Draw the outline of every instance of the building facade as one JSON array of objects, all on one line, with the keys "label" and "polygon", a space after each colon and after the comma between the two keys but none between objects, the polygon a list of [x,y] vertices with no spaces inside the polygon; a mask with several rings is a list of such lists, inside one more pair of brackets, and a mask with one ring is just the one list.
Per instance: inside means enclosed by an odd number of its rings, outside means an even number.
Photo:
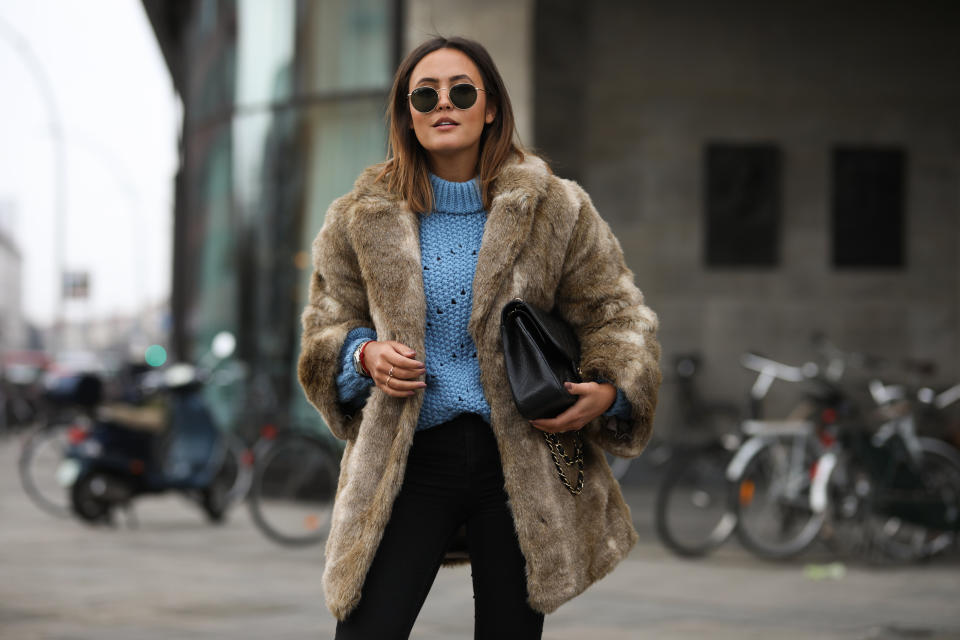
[{"label": "building facade", "polygon": [[172,350],[177,358],[195,360],[204,357],[215,334],[226,329],[238,337],[238,357],[249,366],[248,393],[269,398],[271,410],[298,423],[316,426],[319,417],[301,396],[295,377],[300,315],[308,288],[310,272],[309,243],[322,224],[327,204],[350,188],[361,168],[383,159],[385,152],[383,109],[397,55],[397,3],[387,0],[363,0],[351,2],[281,0],[266,3],[256,0],[144,1],[183,104],[182,163],[177,179],[175,211]]},{"label": "building facade", "polygon": [[0,351],[27,348],[27,334],[23,312],[22,292],[23,264],[22,255],[13,235],[14,205],[7,201],[0,201]]}]

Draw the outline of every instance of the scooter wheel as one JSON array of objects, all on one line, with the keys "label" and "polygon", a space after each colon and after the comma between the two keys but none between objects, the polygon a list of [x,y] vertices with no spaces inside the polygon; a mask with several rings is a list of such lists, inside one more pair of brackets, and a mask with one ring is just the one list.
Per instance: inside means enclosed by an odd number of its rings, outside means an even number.
[{"label": "scooter wheel", "polygon": [[113,505],[109,500],[104,497],[107,489],[108,478],[101,472],[95,471],[89,471],[81,474],[74,483],[71,489],[70,501],[73,512],[81,519],[87,522],[96,524],[110,522]]}]

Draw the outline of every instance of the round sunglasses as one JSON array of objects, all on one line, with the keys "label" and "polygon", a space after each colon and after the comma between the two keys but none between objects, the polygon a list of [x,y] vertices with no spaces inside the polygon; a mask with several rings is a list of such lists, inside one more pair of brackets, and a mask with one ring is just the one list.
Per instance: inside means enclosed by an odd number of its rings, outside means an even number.
[{"label": "round sunglasses", "polygon": [[[447,89],[449,101],[458,109],[465,110],[470,108],[476,103],[478,91],[486,91],[467,83],[458,83]],[[415,89],[407,95],[413,108],[422,113],[428,113],[436,108],[440,97],[438,90],[428,86],[423,86]]]}]

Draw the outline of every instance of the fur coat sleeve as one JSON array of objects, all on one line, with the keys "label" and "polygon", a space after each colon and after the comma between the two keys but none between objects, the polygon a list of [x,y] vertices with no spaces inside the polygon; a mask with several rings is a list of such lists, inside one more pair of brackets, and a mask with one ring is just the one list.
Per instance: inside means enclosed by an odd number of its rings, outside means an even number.
[{"label": "fur coat sleeve", "polygon": [[360,411],[352,411],[345,405],[338,402],[335,373],[340,367],[340,351],[348,332],[357,327],[374,327],[369,312],[364,285],[356,257],[345,228],[346,197],[333,202],[326,215],[325,224],[314,240],[312,246],[313,273],[311,277],[308,302],[302,313],[301,351],[298,363],[298,376],[307,398],[320,413],[333,434],[341,440],[355,438],[360,422]]},{"label": "fur coat sleeve", "polygon": [[607,379],[624,392],[632,407],[631,420],[602,416],[585,427],[585,435],[612,454],[626,458],[638,456],[649,441],[661,378],[659,364],[660,348],[656,336],[658,321],[656,314],[644,304],[644,297],[634,283],[633,273],[626,265],[621,247],[609,226],[597,213],[588,195],[574,182],[565,183],[579,213],[567,247],[555,300],[557,310],[574,327],[581,344],[581,368],[584,380]]}]

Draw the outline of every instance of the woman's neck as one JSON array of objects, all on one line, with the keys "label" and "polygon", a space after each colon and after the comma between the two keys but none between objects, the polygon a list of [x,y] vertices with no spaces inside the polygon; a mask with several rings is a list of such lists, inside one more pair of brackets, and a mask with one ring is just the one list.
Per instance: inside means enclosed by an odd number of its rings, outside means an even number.
[{"label": "woman's neck", "polygon": [[476,177],[479,152],[479,147],[450,155],[442,155],[433,153],[429,154],[429,162],[432,173],[441,179],[453,182],[466,182]]}]

